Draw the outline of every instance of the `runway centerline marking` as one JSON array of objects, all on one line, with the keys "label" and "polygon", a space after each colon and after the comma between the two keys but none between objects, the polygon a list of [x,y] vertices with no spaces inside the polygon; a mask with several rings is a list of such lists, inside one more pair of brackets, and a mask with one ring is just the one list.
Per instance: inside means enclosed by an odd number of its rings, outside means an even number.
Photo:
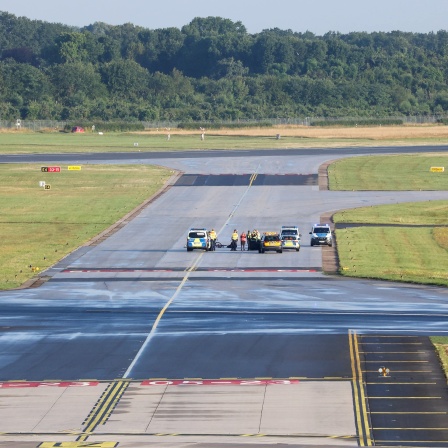
[{"label": "runway centerline marking", "polygon": [[[157,327],[165,312],[179,294],[193,271],[195,270],[205,252],[201,252],[196,258],[191,266],[187,270],[181,282],[176,289],[173,295],[164,306],[157,317],[149,333],[144,342],[123,376],[123,378],[128,378],[132,370],[142,355],[156,331]],[[248,192],[252,186],[253,181],[258,174],[261,164],[259,164],[254,174],[255,177],[251,178],[251,181],[246,189],[219,231],[218,234],[222,232],[237,211]]]}]

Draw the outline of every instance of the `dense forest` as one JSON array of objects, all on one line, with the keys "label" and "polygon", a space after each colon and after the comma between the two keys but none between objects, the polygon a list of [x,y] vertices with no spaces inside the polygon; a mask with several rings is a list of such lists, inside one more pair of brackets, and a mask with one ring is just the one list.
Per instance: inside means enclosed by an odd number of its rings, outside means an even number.
[{"label": "dense forest", "polygon": [[80,28],[17,17],[6,12],[0,12],[0,119],[103,120],[151,121],[156,120],[192,121],[306,117],[310,116],[333,117],[383,117],[401,115],[445,114],[448,110],[448,31],[426,34],[402,32],[353,33],[345,34],[330,32],[322,36],[271,28],[256,34],[249,34],[243,24],[219,17],[197,18],[184,27],[152,30],[128,24],[114,26],[99,22]]}]

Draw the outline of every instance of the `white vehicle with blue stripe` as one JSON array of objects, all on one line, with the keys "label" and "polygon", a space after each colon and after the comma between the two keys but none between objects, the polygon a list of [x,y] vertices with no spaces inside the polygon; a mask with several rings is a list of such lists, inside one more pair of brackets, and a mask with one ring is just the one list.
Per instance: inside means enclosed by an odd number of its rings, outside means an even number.
[{"label": "white vehicle with blue stripe", "polygon": [[201,249],[207,251],[209,251],[211,247],[211,241],[207,229],[203,228],[191,228],[188,233],[187,238],[187,243],[186,245],[187,251],[192,251],[195,249]]},{"label": "white vehicle with blue stripe", "polygon": [[300,250],[300,240],[301,234],[300,234],[298,226],[282,226],[281,230],[280,235],[282,242],[282,249],[290,249],[298,251]]},{"label": "white vehicle with blue stripe", "polygon": [[311,237],[310,242],[311,246],[318,245],[325,245],[332,246],[332,234],[331,229],[329,224],[314,224],[310,233]]}]

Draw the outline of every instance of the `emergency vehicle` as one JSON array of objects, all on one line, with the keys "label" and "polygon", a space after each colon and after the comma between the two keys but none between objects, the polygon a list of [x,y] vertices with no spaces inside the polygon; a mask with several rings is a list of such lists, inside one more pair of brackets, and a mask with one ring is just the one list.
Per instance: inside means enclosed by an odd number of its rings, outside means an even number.
[{"label": "emergency vehicle", "polygon": [[207,229],[203,228],[191,228],[187,235],[187,243],[186,245],[187,251],[192,251],[195,249],[201,249],[207,251],[211,249],[211,241],[208,234]]},{"label": "emergency vehicle", "polygon": [[325,245],[332,246],[332,234],[331,229],[329,224],[314,224],[312,227],[311,232],[309,232],[311,236],[310,243],[311,246],[318,245]]},{"label": "emergency vehicle", "polygon": [[282,242],[282,249],[292,249],[298,251],[300,250],[300,239],[301,235],[297,226],[282,226],[281,230],[280,235]]},{"label": "emergency vehicle", "polygon": [[261,239],[259,249],[259,253],[264,253],[267,251],[275,251],[281,254],[283,250],[282,247],[282,241],[278,232],[264,232]]}]

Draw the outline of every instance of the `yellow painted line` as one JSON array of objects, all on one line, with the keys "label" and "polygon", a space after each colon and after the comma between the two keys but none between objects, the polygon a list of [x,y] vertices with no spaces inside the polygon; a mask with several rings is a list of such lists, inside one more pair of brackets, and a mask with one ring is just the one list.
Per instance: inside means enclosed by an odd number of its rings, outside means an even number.
[{"label": "yellow painted line", "polygon": [[361,407],[363,416],[367,446],[371,446],[372,444],[370,429],[369,424],[369,420],[367,412],[367,399],[366,399],[364,386],[362,383],[363,379],[362,377],[360,356],[359,355],[359,346],[356,331],[353,335],[354,341],[354,347],[356,358],[356,365],[359,373],[359,377],[361,400]]},{"label": "yellow painted line", "polygon": [[129,384],[129,381],[119,381],[110,383],[98,401],[95,405],[85,423],[84,434],[78,438],[77,442],[85,442],[99,424],[104,424],[116,405]]},{"label": "yellow painted line", "polygon": [[258,173],[253,173],[250,178],[249,185],[250,186],[252,186],[253,182],[254,182],[258,175]]},{"label": "yellow painted line", "polygon": [[415,396],[411,397],[405,396],[407,397],[399,397],[401,396],[396,397],[390,396],[369,396],[369,399],[389,399],[387,400],[394,399],[440,399],[443,397],[432,396],[434,397],[421,397]]},{"label": "yellow painted line", "polygon": [[113,448],[118,446],[118,442],[80,442],[74,441],[76,442],[43,442],[37,446],[40,448],[82,448],[86,447],[95,448]]},{"label": "yellow painted line", "polygon": [[366,399],[364,391],[364,386],[362,383],[362,372],[358,349],[358,343],[356,333],[355,331],[349,330],[349,342],[350,358],[352,373],[352,382],[355,410],[356,422],[358,433],[358,442],[360,446],[372,446],[372,441],[369,424],[369,421],[366,408]]},{"label": "yellow painted line", "polygon": [[353,339],[351,331],[349,333],[349,342],[350,358],[352,373],[353,399],[354,398],[355,411],[356,423],[360,442],[361,446],[364,446],[363,435],[363,430],[362,426],[360,408],[358,392],[357,378],[357,374],[355,366],[355,361],[353,345]]}]

